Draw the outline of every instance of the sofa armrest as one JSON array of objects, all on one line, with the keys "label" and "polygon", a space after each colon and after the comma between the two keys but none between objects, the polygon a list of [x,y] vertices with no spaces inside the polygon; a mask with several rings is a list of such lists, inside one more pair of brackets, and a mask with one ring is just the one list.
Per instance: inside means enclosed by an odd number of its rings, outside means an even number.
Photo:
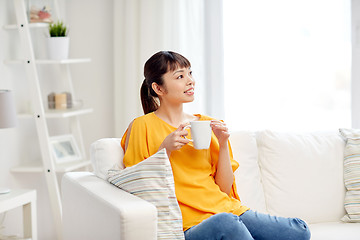
[{"label": "sofa armrest", "polygon": [[157,211],[155,206],[150,203],[128,193],[99,178],[92,173],[88,172],[70,172],[63,175],[61,186],[62,190],[63,222],[63,235],[65,240],[91,239],[124,240],[155,240],[157,237]]}]

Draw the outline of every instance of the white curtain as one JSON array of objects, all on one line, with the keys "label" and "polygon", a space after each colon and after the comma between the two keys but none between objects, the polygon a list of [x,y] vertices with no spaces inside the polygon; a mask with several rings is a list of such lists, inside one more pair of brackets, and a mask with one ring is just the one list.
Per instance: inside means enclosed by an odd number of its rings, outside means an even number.
[{"label": "white curtain", "polygon": [[115,122],[116,136],[122,136],[129,123],[135,118],[143,114],[140,98],[140,87],[143,81],[143,67],[146,60],[155,53],[161,50],[170,50],[180,53],[190,60],[196,83],[195,102],[185,105],[185,110],[190,113],[200,113],[210,115],[217,118],[223,118],[224,100],[223,85],[223,52],[222,29],[222,0],[115,0],[114,5],[114,57],[115,115]]},{"label": "white curtain", "polygon": [[351,3],[352,30],[352,65],[351,80],[352,78],[351,90],[352,102],[351,100],[352,116],[352,128],[360,128],[360,68],[358,67],[360,63],[360,5],[360,1],[356,0],[352,0]]}]

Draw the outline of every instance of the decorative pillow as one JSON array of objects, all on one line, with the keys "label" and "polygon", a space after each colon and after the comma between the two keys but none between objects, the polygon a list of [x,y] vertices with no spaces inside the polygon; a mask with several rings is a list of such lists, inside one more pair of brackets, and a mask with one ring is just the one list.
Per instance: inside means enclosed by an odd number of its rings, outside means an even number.
[{"label": "decorative pillow", "polygon": [[344,178],[345,186],[347,190],[344,203],[347,214],[342,219],[342,221],[347,222],[360,222],[360,130],[350,129],[340,129],[339,131],[346,141],[346,145],[344,155]]},{"label": "decorative pillow", "polygon": [[234,173],[237,189],[238,194],[240,197],[242,204],[254,210],[265,213],[267,212],[263,188],[261,180],[260,170],[258,160],[258,150],[255,136],[255,132],[241,131],[231,132],[230,138],[230,142],[232,146],[232,150],[234,158],[239,164],[239,167]]},{"label": "decorative pillow", "polygon": [[122,170],[116,169],[110,169],[108,173],[108,181],[118,187],[155,205],[158,213],[158,227],[157,231],[158,239],[180,239],[184,240],[184,236],[182,224],[182,219],[181,212],[176,199],[173,175],[170,163],[164,148],[155,154],[139,163],[131,167],[126,168]]},{"label": "decorative pillow", "polygon": [[288,217],[299,217],[311,224],[312,223],[338,221],[344,216],[345,212],[343,205],[346,189],[345,191],[343,176],[343,161],[345,142],[338,132],[316,132],[306,133],[276,132],[267,130],[260,132],[257,136],[260,168],[266,204],[268,212],[273,215]]},{"label": "decorative pillow", "polygon": [[121,140],[120,138],[104,138],[98,140],[91,144],[90,151],[90,157],[94,171],[95,175],[107,181],[108,170],[114,166],[114,165],[118,165],[118,168],[123,169],[124,166],[122,161],[124,154],[123,150],[120,144]]}]

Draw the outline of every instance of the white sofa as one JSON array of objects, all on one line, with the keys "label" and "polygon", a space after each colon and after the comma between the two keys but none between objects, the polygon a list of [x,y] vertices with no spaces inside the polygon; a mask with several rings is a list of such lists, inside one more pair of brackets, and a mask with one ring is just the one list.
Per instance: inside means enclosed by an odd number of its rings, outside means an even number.
[{"label": "white sofa", "polygon": [[[360,240],[360,223],[345,223],[340,220],[346,213],[344,207],[345,190],[343,176],[343,161],[345,142],[338,132],[286,133],[267,131],[257,132],[233,132],[230,139],[235,159],[239,162],[240,166],[235,173],[238,192],[243,204],[254,210],[287,217],[299,217],[303,219],[309,224],[313,240]],[[141,199],[123,191],[104,180],[106,174],[106,170],[122,157],[122,150],[119,143],[119,139],[101,139],[91,145],[91,156],[95,172],[76,172],[66,173],[62,180],[63,220],[64,240],[92,239],[151,240],[156,239],[156,225],[157,215],[156,208],[151,204]]]}]

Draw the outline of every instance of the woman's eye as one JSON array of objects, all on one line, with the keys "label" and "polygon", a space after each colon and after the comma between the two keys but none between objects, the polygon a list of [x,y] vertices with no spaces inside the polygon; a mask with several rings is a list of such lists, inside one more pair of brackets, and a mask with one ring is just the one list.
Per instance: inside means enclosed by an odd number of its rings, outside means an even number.
[{"label": "woman's eye", "polygon": [[190,71],[189,75],[192,75],[192,71]]},{"label": "woman's eye", "polygon": [[180,75],[176,78],[179,79],[183,78],[183,75]]}]

